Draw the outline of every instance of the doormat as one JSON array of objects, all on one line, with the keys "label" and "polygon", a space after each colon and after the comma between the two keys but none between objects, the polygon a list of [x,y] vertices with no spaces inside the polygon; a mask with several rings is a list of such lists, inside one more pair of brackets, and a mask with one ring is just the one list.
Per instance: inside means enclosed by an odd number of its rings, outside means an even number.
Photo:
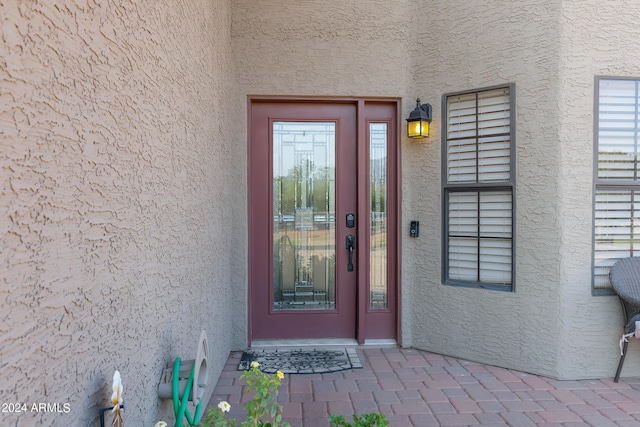
[{"label": "doormat", "polygon": [[344,348],[342,349],[298,349],[290,350],[286,349],[274,350],[267,350],[245,351],[242,356],[238,370],[248,370],[252,362],[258,362],[260,371],[267,373],[275,373],[279,371],[286,374],[298,373],[299,374],[326,373],[352,369],[363,368],[355,348]]}]

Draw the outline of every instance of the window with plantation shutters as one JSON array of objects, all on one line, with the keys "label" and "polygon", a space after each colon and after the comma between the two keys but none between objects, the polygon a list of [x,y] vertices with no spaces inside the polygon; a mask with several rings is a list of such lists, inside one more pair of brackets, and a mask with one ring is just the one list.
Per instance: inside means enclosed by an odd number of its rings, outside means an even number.
[{"label": "window with plantation shutters", "polygon": [[514,143],[513,107],[514,85],[443,96],[444,125],[443,198],[444,204],[443,275],[445,284],[479,287],[509,291],[513,289],[514,268],[513,219],[514,177],[512,160]]},{"label": "window with plantation shutters", "polygon": [[638,162],[640,124],[640,80],[636,79],[606,78],[596,78],[595,139],[596,153],[594,207],[593,294],[611,294],[611,287],[608,276],[610,268],[618,259],[633,256],[640,256],[640,182]]}]

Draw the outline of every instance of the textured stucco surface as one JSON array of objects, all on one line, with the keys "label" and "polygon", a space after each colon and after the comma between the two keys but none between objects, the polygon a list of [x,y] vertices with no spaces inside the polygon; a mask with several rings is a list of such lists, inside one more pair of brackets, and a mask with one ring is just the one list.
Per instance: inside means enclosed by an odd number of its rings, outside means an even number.
[{"label": "textured stucco surface", "polygon": [[228,0],[226,1],[59,1],[0,2],[0,207],[0,394],[2,402],[69,404],[70,413],[0,414],[0,425],[97,426],[98,408],[108,406],[113,371],[119,369],[123,378],[127,425],[153,425],[159,419],[173,420],[171,403],[158,401],[157,388],[164,365],[176,357],[193,358],[201,329],[207,330],[210,346],[208,398],[231,347],[231,256],[242,243],[229,239],[235,224],[233,206],[238,206],[233,184],[243,173],[234,169],[238,162],[229,140],[231,80],[230,41],[230,12]]},{"label": "textured stucco surface", "polygon": [[[241,1],[234,2],[232,28],[234,59],[239,95],[394,96],[403,99],[403,117],[407,116],[417,96],[433,105],[435,118],[429,142],[421,144],[402,139],[402,229],[407,231],[410,220],[421,220],[421,238],[402,238],[402,341],[403,345],[566,379],[612,376],[618,359],[617,344],[621,316],[616,298],[591,296],[592,137],[593,79],[598,74],[638,76],[639,61],[631,55],[640,39],[632,22],[640,13],[636,4],[625,0],[602,3],[571,1],[433,1],[427,6],[408,1],[352,3],[338,2]],[[443,94],[507,83],[516,84],[516,285],[514,293],[441,286],[441,99]],[[640,373],[633,363],[626,364],[625,375]],[[624,19],[616,19],[621,10],[626,10]]]},{"label": "textured stucco surface", "polygon": [[[617,300],[612,297],[592,297],[591,292],[593,105],[593,84],[595,74],[638,76],[639,61],[629,54],[638,46],[638,29],[633,24],[640,12],[638,5],[620,1],[602,3],[567,1],[524,2],[474,2],[448,1],[439,3],[423,20],[432,19],[433,25],[418,30],[418,47],[434,46],[437,72],[416,73],[417,82],[432,89],[432,98],[439,99],[443,93],[513,82],[516,86],[516,281],[514,293],[445,287],[439,284],[441,246],[425,244],[426,257],[414,257],[403,247],[405,289],[410,286],[414,299],[413,309],[411,342],[416,346],[438,352],[565,379],[610,377],[614,374],[619,355],[617,344],[622,319]],[[405,187],[421,189],[422,193],[411,199],[405,191],[405,208],[427,205],[427,217],[437,223],[433,236],[440,236],[441,224],[439,194],[432,189],[416,186],[422,180],[415,175],[406,178]],[[405,175],[428,170],[436,181],[440,173],[438,142],[422,160],[432,159],[428,166],[413,166],[410,161],[422,153],[404,157]],[[626,362],[624,375],[638,375],[637,364]],[[624,20],[619,17],[619,10],[626,10]]]},{"label": "textured stucco surface", "polygon": [[[408,203],[428,206],[428,222],[435,222],[430,244],[425,242],[427,256],[415,261],[406,251],[403,256],[414,269],[412,274],[406,274],[404,286],[413,286],[414,300],[421,302],[412,306],[413,345],[441,353],[557,377],[562,375],[557,368],[558,333],[562,315],[559,297],[559,250],[561,229],[557,218],[559,211],[557,134],[559,123],[557,107],[557,82],[560,2],[472,2],[440,2],[432,11],[433,24],[428,31],[418,29],[418,50],[432,43],[437,71],[428,74],[418,71],[416,78],[432,91],[430,98],[438,100],[446,93],[515,82],[516,102],[516,263],[515,293],[441,286],[441,195],[438,187],[424,188]],[[406,156],[405,167],[414,170],[410,158],[425,156],[420,161],[430,163],[426,168],[433,177],[430,181],[440,182],[441,136],[438,132],[429,148],[432,152]],[[415,180],[412,176],[406,185],[411,187]]]},{"label": "textured stucco surface", "polygon": [[407,66],[409,60],[406,41],[412,37],[410,28],[406,23],[408,11],[405,2],[397,1],[392,4],[382,0],[370,0],[364,5],[357,2],[269,0],[254,2],[241,0],[233,3],[232,37],[236,80],[241,94],[278,95],[399,96],[411,74]]},{"label": "textured stucco surface", "polygon": [[[0,2],[0,207],[0,395],[4,401],[70,403],[70,414],[31,413],[0,418],[0,425],[96,425],[97,409],[107,404],[112,373],[117,368],[123,375],[128,425],[153,425],[158,418],[172,419],[170,403],[158,401],[156,391],[163,365],[177,356],[191,358],[201,329],[207,329],[210,345],[210,381],[215,382],[229,350],[245,348],[247,336],[246,95],[401,97],[403,117],[407,117],[417,95],[434,106],[433,134],[425,144],[402,139],[402,231],[413,220],[421,220],[421,238],[402,237],[402,345],[560,378],[611,377],[615,371],[621,316],[616,298],[591,296],[593,86],[596,75],[640,77],[638,26],[640,5],[630,1],[432,1],[428,7],[408,0],[352,2],[336,1],[167,0],[148,2],[95,0],[59,2]],[[515,82],[517,115],[516,290],[512,293],[441,286],[441,97],[445,93]],[[623,375],[640,375],[640,345],[632,342]]]},{"label": "textured stucco surface", "polygon": [[[639,3],[627,1],[587,2],[574,0],[563,2],[561,14],[562,29],[559,79],[561,90],[559,108],[562,121],[557,141],[561,165],[558,176],[560,196],[562,200],[558,221],[562,231],[560,251],[562,258],[560,274],[560,293],[562,320],[560,326],[559,367],[570,376],[610,377],[614,374],[619,354],[617,347],[622,319],[619,303],[616,297],[592,297],[587,289],[591,281],[590,269],[585,267],[591,264],[592,218],[592,191],[594,76],[605,76],[640,78],[640,58],[634,53],[640,51]],[[640,376],[640,344],[632,339],[621,376]]]}]

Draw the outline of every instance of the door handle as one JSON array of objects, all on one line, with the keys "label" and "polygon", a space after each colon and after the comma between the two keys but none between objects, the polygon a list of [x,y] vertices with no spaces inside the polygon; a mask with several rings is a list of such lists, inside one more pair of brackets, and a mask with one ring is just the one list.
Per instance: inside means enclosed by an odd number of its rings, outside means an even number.
[{"label": "door handle", "polygon": [[346,248],[349,252],[349,260],[347,266],[347,271],[350,272],[354,271],[353,258],[353,252],[355,248],[355,236],[351,235],[347,235],[346,238]]}]

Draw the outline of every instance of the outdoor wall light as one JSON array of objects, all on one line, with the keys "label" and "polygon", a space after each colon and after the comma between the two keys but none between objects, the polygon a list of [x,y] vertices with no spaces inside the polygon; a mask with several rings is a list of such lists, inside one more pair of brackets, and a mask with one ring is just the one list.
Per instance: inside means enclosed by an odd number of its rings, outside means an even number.
[{"label": "outdoor wall light", "polygon": [[416,139],[429,137],[429,127],[432,117],[432,108],[430,104],[420,104],[420,98],[417,98],[416,103],[417,103],[416,108],[412,111],[407,119],[407,133],[409,138],[414,138]]}]

